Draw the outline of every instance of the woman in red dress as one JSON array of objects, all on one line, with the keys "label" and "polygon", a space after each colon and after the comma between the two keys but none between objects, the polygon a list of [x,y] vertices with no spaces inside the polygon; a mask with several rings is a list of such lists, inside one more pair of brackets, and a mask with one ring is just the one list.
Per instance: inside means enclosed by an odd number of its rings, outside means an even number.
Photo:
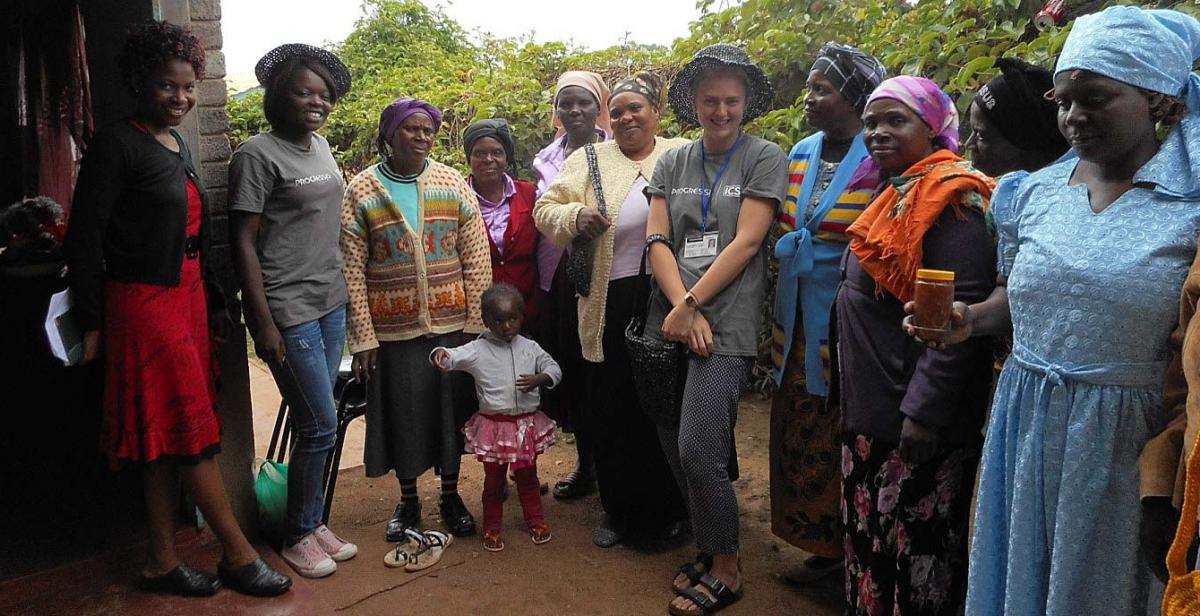
[{"label": "woman in red dress", "polygon": [[[248,595],[273,596],[287,591],[292,581],[266,565],[244,536],[233,516],[214,456],[220,451],[221,420],[214,408],[216,393],[206,280],[208,227],[207,197],[183,140],[174,129],[195,105],[198,77],[205,67],[202,42],[185,29],[163,22],[148,22],[133,29],[119,59],[123,79],[139,102],[132,118],[117,123],[97,135],[83,159],[65,243],[74,311],[85,334],[85,363],[103,354],[106,367],[101,447],[115,468],[125,463],[140,464],[150,529],[148,559],[141,576],[146,589],[190,596],[212,595],[224,584]],[[180,562],[173,543],[180,481],[225,548],[217,575],[196,570]],[[215,325],[229,322],[227,313],[219,312]],[[223,309],[217,292],[212,305]]]}]

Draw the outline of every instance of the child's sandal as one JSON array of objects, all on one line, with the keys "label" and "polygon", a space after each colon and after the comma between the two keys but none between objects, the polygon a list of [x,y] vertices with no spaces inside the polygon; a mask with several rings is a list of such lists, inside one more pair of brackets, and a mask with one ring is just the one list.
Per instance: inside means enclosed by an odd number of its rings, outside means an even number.
[{"label": "child's sandal", "polygon": [[445,545],[439,543],[435,544],[424,540],[416,551],[412,552],[408,555],[408,563],[404,565],[404,570],[409,573],[419,572],[434,566],[438,561],[442,560],[442,554],[445,550]]},{"label": "child's sandal", "polygon": [[549,542],[552,538],[551,532],[545,524],[538,524],[530,527],[529,528],[530,537],[533,543],[539,545]]},{"label": "child's sandal", "polygon": [[387,567],[392,568],[402,568],[406,566],[410,559],[410,553],[406,544],[398,544],[395,548],[388,551],[384,556],[384,562]]},{"label": "child's sandal", "polygon": [[403,568],[409,572],[421,571],[437,564],[446,548],[453,542],[453,537],[440,531],[432,530],[422,532],[418,530],[409,528],[404,530],[407,541],[397,544],[395,548],[386,553],[384,559],[385,565],[392,568]]},{"label": "child's sandal", "polygon": [[448,547],[453,543],[454,537],[453,535],[436,530],[427,530],[422,533],[425,543],[435,547],[440,547],[444,548]]},{"label": "child's sandal", "polygon": [[485,530],[482,539],[484,549],[493,552],[498,552],[504,549],[505,546],[499,531]]}]

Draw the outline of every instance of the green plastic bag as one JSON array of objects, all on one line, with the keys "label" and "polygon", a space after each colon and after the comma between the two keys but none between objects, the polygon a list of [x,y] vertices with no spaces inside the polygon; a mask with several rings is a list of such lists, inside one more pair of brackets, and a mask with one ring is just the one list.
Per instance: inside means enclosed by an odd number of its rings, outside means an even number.
[{"label": "green plastic bag", "polygon": [[259,458],[256,462],[256,475],[253,488],[257,499],[260,530],[269,541],[277,543],[283,540],[286,531],[287,513],[287,464]]}]

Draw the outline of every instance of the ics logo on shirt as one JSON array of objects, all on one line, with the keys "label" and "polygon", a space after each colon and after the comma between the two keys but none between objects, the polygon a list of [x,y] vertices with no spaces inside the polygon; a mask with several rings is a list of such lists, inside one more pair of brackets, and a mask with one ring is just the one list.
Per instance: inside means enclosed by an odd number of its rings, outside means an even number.
[{"label": "ics logo on shirt", "polygon": [[[671,190],[672,195],[684,194],[691,195],[698,195],[705,196],[711,194],[711,190],[706,188],[702,189],[698,187],[678,187]],[[720,188],[719,195],[723,197],[736,198],[741,198],[741,185],[729,185]]]}]

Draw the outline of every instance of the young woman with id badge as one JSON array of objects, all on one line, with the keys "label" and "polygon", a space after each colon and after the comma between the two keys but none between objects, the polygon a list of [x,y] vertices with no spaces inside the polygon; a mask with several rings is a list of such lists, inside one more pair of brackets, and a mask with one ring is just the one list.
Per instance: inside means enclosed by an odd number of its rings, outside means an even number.
[{"label": "young woman with id badge", "polygon": [[687,344],[690,351],[679,426],[659,428],[663,449],[687,499],[699,554],[695,562],[685,564],[673,583],[678,595],[669,607],[672,615],[708,614],[739,599],[742,585],[738,555],[738,507],[731,481],[737,477],[732,438],[739,398],[748,385],[750,370],[757,353],[757,340],[767,288],[767,269],[763,241],[787,190],[786,157],[777,145],[742,132],[741,125],[766,112],[773,94],[767,78],[741,48],[717,43],[700,51],[676,78],[669,91],[670,103],[682,124],[703,127],[702,138],[662,155],[646,192],[652,198],[646,233],[656,293],[647,314],[646,335]]}]

